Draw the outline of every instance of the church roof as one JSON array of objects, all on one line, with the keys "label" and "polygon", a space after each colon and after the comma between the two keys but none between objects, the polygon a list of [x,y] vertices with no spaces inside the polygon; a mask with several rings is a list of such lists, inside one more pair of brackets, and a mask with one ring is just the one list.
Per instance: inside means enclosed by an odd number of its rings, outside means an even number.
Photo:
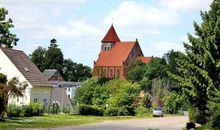
[{"label": "church roof", "polygon": [[104,43],[109,43],[107,42],[113,43],[120,42],[120,40],[115,30],[113,25],[111,25],[111,26],[107,33],[101,42]]},{"label": "church roof", "polygon": [[123,61],[125,61],[128,57],[129,55],[136,43],[136,41],[132,42],[117,42],[114,47],[110,50],[107,50],[103,51],[103,50],[99,53],[99,57],[95,65],[96,66],[123,66]]},{"label": "church roof", "polygon": [[136,60],[139,60],[147,64],[148,63],[152,60],[152,57],[137,57]]},{"label": "church roof", "polygon": [[10,60],[14,65],[22,74],[27,80],[29,83],[35,87],[52,87],[52,86],[43,75],[40,71],[35,65],[28,57],[23,51],[7,48],[1,48],[0,46],[0,48],[4,53]]}]

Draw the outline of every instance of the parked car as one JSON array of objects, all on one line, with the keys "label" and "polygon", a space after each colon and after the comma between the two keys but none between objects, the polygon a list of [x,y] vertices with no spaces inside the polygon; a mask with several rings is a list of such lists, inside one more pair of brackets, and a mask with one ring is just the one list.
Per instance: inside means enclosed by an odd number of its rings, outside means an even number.
[{"label": "parked car", "polygon": [[154,109],[153,112],[153,117],[163,117],[164,115],[163,108],[159,107],[158,107]]}]

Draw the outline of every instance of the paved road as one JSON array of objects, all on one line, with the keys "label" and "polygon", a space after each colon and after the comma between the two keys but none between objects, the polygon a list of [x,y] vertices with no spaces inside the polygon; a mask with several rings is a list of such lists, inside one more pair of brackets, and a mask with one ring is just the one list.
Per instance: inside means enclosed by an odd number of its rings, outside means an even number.
[{"label": "paved road", "polygon": [[42,129],[45,130],[182,130],[183,127],[185,127],[185,123],[188,121],[188,117],[184,116],[177,116],[173,117],[163,117],[159,118],[143,119],[128,120],[118,121],[105,121],[100,123],[84,125],[76,126],[72,126],[56,128],[52,128]]}]

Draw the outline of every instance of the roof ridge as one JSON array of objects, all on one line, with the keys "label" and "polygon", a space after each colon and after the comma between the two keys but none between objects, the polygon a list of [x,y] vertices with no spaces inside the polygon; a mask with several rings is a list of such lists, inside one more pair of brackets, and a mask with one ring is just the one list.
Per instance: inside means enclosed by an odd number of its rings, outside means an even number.
[{"label": "roof ridge", "polygon": [[102,40],[101,42],[103,43],[112,42],[113,43],[120,42],[120,39],[117,34],[114,28],[113,24],[112,24],[105,36]]}]

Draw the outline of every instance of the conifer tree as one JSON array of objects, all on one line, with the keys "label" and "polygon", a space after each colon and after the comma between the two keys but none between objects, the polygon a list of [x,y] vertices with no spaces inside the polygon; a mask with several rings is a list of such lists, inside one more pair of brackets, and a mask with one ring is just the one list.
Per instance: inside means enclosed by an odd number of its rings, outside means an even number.
[{"label": "conifer tree", "polygon": [[219,77],[220,71],[220,0],[214,0],[211,5],[211,9],[208,11],[201,12],[202,21],[201,26],[195,22],[194,23],[195,32],[195,36],[188,34],[188,39],[190,43],[183,43],[187,53],[181,55],[177,60],[177,67],[178,73],[174,74],[171,74],[171,77],[177,81],[180,88],[182,88],[182,91],[186,96],[190,104],[190,106],[198,110],[197,118],[197,122],[202,124],[206,123],[205,117],[209,115],[207,114],[208,108],[208,101],[212,99],[215,95],[215,92],[219,89],[220,81],[220,75]]}]

